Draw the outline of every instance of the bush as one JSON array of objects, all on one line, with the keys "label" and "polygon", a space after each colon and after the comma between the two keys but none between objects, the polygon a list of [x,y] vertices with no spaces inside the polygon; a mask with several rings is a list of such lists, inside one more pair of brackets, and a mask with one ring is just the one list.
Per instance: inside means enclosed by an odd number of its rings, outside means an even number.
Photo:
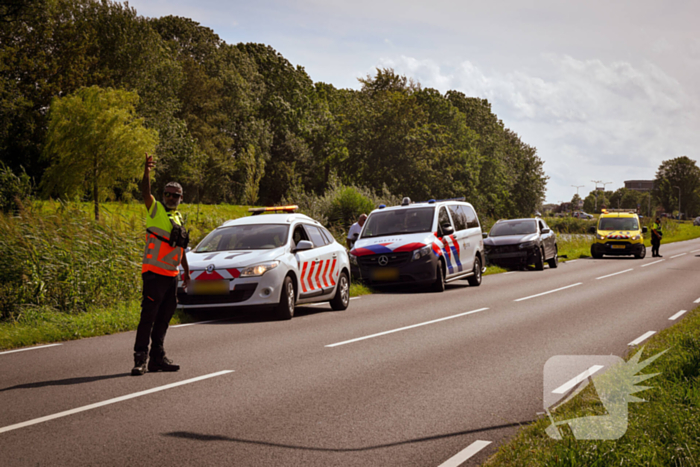
[{"label": "bush", "polygon": [[4,212],[12,212],[17,213],[26,202],[30,195],[32,188],[30,178],[23,169],[19,176],[14,174],[4,163],[0,162],[0,210]]},{"label": "bush", "polygon": [[352,225],[362,213],[368,214],[376,207],[372,201],[361,193],[354,187],[345,187],[340,192],[331,202],[331,204],[328,215],[328,219],[330,224]]}]

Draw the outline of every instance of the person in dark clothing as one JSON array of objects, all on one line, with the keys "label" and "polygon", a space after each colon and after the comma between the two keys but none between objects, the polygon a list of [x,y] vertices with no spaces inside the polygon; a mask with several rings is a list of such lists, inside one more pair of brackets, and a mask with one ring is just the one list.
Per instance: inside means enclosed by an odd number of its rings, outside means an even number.
[{"label": "person in dark clothing", "polygon": [[659,249],[661,241],[662,235],[660,218],[657,217],[652,227],[652,235],[651,239],[652,249],[652,257],[663,257],[659,253]]},{"label": "person in dark clothing", "polygon": [[[177,306],[177,288],[180,263],[184,270],[183,277],[184,287],[188,286],[190,279],[189,269],[184,250],[181,246],[172,246],[168,241],[174,228],[183,224],[182,216],[177,210],[182,198],[182,188],[179,183],[171,182],[166,185],[162,203],[155,200],[150,191],[150,170],[155,166],[152,156],[146,156],[142,189],[142,194],[148,211],[146,245],[143,258],[142,271],[143,287],[141,313],[140,321],[137,330],[134,351],[134,365],[131,375],[142,375],[146,372],[167,371],[178,371],[180,367],[165,356],[164,341],[169,324]],[[149,340],[151,347],[149,355]]]}]

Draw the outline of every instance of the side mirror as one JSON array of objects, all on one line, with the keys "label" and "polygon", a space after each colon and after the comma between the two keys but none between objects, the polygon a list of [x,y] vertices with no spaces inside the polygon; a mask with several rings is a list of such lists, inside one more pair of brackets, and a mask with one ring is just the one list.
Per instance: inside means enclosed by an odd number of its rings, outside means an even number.
[{"label": "side mirror", "polygon": [[596,233],[596,227],[594,226],[592,226],[588,229],[589,233],[594,234]]},{"label": "side mirror", "polygon": [[488,234],[487,232],[483,232],[482,235],[483,239],[484,239],[488,238]]},{"label": "side mirror", "polygon": [[454,233],[454,229],[451,225],[447,224],[444,224],[442,227],[443,235],[446,236],[452,235]]},{"label": "side mirror", "polygon": [[188,246],[185,250],[186,253],[190,252],[192,249],[192,248]]},{"label": "side mirror", "polygon": [[543,234],[547,234],[550,233],[550,229],[548,228],[544,228],[546,229],[542,229],[541,233]]},{"label": "side mirror", "polygon": [[642,229],[642,233],[647,233],[648,229],[646,226],[643,226]]},{"label": "side mirror", "polygon": [[301,240],[297,245],[295,249],[294,248],[294,252],[300,251],[304,251],[309,250],[314,248],[314,247],[311,241],[305,240]]}]

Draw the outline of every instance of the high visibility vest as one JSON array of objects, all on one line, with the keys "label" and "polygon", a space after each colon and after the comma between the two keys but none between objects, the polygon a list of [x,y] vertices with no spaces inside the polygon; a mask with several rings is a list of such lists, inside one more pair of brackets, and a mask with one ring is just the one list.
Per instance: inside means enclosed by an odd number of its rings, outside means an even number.
[{"label": "high visibility vest", "polygon": [[[178,247],[171,247],[168,243],[161,240],[151,233],[147,232],[146,237],[146,243],[142,265],[142,273],[149,272],[153,272],[157,274],[172,277],[178,276],[178,267],[180,264],[184,253],[182,248]],[[148,230],[164,238],[170,238],[170,234],[172,230],[172,225],[171,220],[179,225],[183,225],[183,219],[179,211],[167,211],[165,207],[159,202],[154,199],[147,217],[146,226]]]}]

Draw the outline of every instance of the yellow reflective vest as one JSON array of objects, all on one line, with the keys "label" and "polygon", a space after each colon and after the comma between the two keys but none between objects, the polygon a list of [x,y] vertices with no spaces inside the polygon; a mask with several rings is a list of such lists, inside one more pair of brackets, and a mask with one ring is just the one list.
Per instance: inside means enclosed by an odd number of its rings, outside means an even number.
[{"label": "yellow reflective vest", "polygon": [[142,268],[142,273],[149,272],[171,277],[176,277],[178,274],[178,267],[180,264],[184,253],[182,248],[178,247],[172,247],[166,242],[159,239],[154,233],[166,239],[171,237],[172,225],[171,220],[179,225],[183,225],[183,219],[179,211],[167,211],[163,204],[153,198],[153,202],[149,210],[146,222],[146,226],[152,233],[147,232],[146,237],[146,245],[143,257]]}]

